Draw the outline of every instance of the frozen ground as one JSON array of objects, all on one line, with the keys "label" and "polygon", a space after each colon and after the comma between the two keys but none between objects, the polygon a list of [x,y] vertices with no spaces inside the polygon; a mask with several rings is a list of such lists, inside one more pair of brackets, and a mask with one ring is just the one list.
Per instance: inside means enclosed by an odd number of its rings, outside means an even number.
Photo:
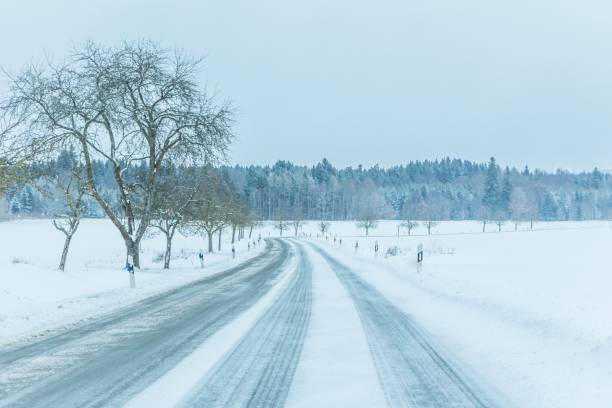
[{"label": "frozen ground", "polygon": [[121,239],[111,222],[105,219],[83,220],[72,242],[65,272],[56,270],[63,243],[63,235],[53,227],[49,220],[25,220],[0,222],[0,346],[18,341],[23,338],[79,322],[225,269],[255,255],[263,246],[249,252],[245,241],[236,244],[237,257],[233,261],[230,255],[229,234],[223,235],[222,252],[205,256],[205,269],[199,269],[198,251],[206,246],[202,238],[177,235],[174,241],[174,257],[171,270],[163,270],[160,257],[165,247],[164,237],[156,236],[144,241],[142,245],[142,268],[136,275],[137,289],[130,289],[127,273],[122,269],[125,258],[125,250]]},{"label": "frozen ground", "polygon": [[[534,232],[522,224],[518,232],[508,223],[501,234],[493,224],[483,233],[478,222],[443,222],[428,237],[421,226],[414,236],[397,236],[397,222],[385,221],[365,238],[352,222],[333,222],[327,238],[317,237],[316,222],[307,223],[302,232],[313,237],[287,240],[290,257],[269,258],[194,291],[186,304],[171,297],[156,303],[166,318],[158,321],[155,310],[141,312],[150,318],[126,320],[112,330],[130,337],[123,340],[138,350],[140,338],[173,323],[173,313],[194,315],[169,333],[181,342],[200,325],[209,329],[181,355],[169,354],[170,366],[142,378],[140,386],[120,394],[135,406],[149,406],[152,400],[195,407],[201,400],[214,407],[221,401],[239,401],[242,407],[249,395],[277,406],[400,406],[410,400],[417,406],[445,406],[445,398],[459,406],[491,406],[480,397],[495,401],[495,406],[538,407],[612,407],[612,304],[608,246],[612,243],[612,229],[608,222],[536,223]],[[195,253],[204,243],[199,239],[179,237],[174,247],[185,254],[171,271],[163,272],[153,260],[164,247],[159,236],[143,244],[144,268],[138,275],[138,290],[127,289],[127,277],[121,269],[123,248],[111,225],[103,220],[88,220],[76,237],[66,273],[54,271],[62,240],[47,220],[0,223],[0,335],[3,344],[51,328],[72,323],[235,265],[226,252],[206,260],[210,266],[203,271],[194,267]],[[80,370],[95,370],[97,362],[113,361],[118,352],[109,341],[90,335],[76,349],[92,366]],[[425,259],[420,273],[415,265],[417,245],[424,245]],[[148,361],[146,356],[137,356],[124,370],[143,370],[138,361]],[[169,353],[175,343],[172,337],[165,338],[159,349]],[[0,391],[16,384],[10,377],[0,377]],[[268,226],[255,234],[273,238],[279,233]],[[105,354],[82,345],[103,342]],[[8,369],[17,365],[33,376],[31,366],[16,360]],[[255,255],[242,246],[237,246],[240,259]],[[59,350],[74,356],[75,348],[66,342]],[[88,401],[92,394],[75,394],[73,402]],[[431,364],[431,349],[441,357],[441,363]],[[240,289],[249,297],[237,298],[234,288]],[[215,312],[224,317],[222,326],[215,322]],[[392,247],[397,247],[397,256],[384,255]],[[0,353],[0,367],[11,357]],[[109,376],[101,376],[100,383],[115,381]],[[70,384],[60,377],[54,385]],[[378,256],[373,252],[376,240],[380,248]],[[269,378],[266,373],[286,373]],[[134,326],[141,334],[125,329]],[[42,406],[45,401],[30,399]]]},{"label": "frozen ground", "polygon": [[[537,223],[534,231],[513,231],[514,225],[504,225],[506,232],[497,233],[497,226],[486,226],[490,233],[481,233],[482,224],[474,222],[441,223],[432,236],[397,237],[396,222],[382,222],[366,239],[353,223],[333,223],[328,240],[313,239],[324,247],[332,248],[336,257],[346,263],[427,329],[443,348],[463,362],[466,367],[486,378],[520,407],[612,407],[612,319],[610,313],[612,309],[610,255],[612,231],[608,222]],[[421,242],[424,247],[425,262],[420,274],[416,269],[416,248]],[[385,257],[386,249],[397,246],[401,255]],[[313,223],[304,227],[304,233],[317,234]],[[381,248],[378,256],[373,252],[376,240]],[[354,242],[359,241],[359,251],[355,253]],[[421,227],[416,234],[425,234]],[[338,243],[343,236],[342,248]]]}]

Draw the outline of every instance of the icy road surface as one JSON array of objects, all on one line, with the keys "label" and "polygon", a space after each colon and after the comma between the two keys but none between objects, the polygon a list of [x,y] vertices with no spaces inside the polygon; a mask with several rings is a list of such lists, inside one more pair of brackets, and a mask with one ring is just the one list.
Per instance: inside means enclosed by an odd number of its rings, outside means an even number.
[{"label": "icy road surface", "polygon": [[273,239],[262,254],[236,267],[161,295],[153,297],[80,327],[28,344],[0,351],[0,407],[111,407],[126,406],[243,407],[321,406],[330,407],[362,406],[417,407],[489,407],[502,405],[491,399],[494,394],[463,374],[461,368],[449,362],[424,331],[374,288],[321,247],[298,240]]}]

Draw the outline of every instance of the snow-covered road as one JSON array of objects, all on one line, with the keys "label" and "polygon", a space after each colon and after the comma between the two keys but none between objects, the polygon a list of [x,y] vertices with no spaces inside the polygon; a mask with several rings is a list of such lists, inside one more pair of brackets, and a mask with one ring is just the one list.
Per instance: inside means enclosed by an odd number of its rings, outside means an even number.
[{"label": "snow-covered road", "polygon": [[390,302],[371,285],[351,271],[350,268],[338,261],[318,246],[314,246],[316,250],[329,264],[349,293],[359,314],[381,385],[384,391],[388,405],[394,407],[491,407],[497,405],[488,395],[488,391],[461,373],[460,367],[454,367],[435,347],[424,332],[413,322],[411,318]]},{"label": "snow-covered road", "polygon": [[133,305],[98,320],[39,341],[0,351],[0,406],[29,407],[165,406],[210,407],[352,406],[429,407],[488,407],[500,405],[479,381],[467,376],[455,360],[449,360],[421,328],[372,286],[333,256],[325,247],[302,241],[272,239],[262,254],[234,268]]},{"label": "snow-covered road", "polygon": [[0,351],[0,406],[47,407],[121,406],[189,355],[215,332],[256,303],[277,282],[289,259],[289,246],[281,241],[275,241],[265,253],[237,267],[127,308],[98,321],[47,339],[10,350]]}]

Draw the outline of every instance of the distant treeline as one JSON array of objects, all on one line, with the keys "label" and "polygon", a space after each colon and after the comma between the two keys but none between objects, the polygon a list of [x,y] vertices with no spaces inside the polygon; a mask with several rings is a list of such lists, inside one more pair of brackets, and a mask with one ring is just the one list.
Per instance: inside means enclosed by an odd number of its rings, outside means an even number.
[{"label": "distant treeline", "polygon": [[612,215],[612,187],[610,175],[597,170],[575,174],[560,170],[554,173],[528,169],[501,168],[492,157],[487,164],[447,158],[433,161],[414,161],[402,166],[384,168],[377,166],[338,169],[325,159],[313,167],[299,166],[287,161],[279,161],[272,166],[236,166],[223,168],[255,213],[262,219],[292,218],[297,214],[307,219],[350,220],[363,218],[364,213],[374,213],[378,219],[419,219],[458,220],[487,218],[561,220],[601,219]]},{"label": "distant treeline", "polygon": [[[271,166],[221,166],[215,170],[243,199],[250,207],[254,216],[260,219],[276,219],[351,220],[363,218],[366,213],[381,219],[417,219],[450,220],[480,219],[561,220],[603,219],[612,216],[612,189],[611,176],[596,169],[590,172],[574,173],[559,170],[553,173],[537,170],[500,167],[492,157],[486,164],[448,158],[434,161],[414,161],[402,166],[338,169],[325,159],[314,166],[300,166],[287,161],[279,161]],[[7,211],[14,215],[46,216],[54,213],[54,201],[42,176],[37,184],[17,184],[6,191]],[[94,167],[100,188],[111,203],[117,193],[111,166],[98,160]],[[35,174],[53,174],[69,167],[75,153],[64,150],[55,160],[33,166],[30,171]],[[104,216],[95,201],[87,199],[86,216]],[[137,166],[128,170],[136,181],[141,171]],[[176,171],[187,175],[193,168],[179,167]]]}]

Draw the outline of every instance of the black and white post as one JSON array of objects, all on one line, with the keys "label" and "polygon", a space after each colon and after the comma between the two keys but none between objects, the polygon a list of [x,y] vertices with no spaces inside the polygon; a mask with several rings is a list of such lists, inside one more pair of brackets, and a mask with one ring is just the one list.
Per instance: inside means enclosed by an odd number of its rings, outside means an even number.
[{"label": "black and white post", "polygon": [[419,244],[417,250],[417,272],[419,272],[420,273],[422,269],[423,259],[423,245],[421,244]]}]

